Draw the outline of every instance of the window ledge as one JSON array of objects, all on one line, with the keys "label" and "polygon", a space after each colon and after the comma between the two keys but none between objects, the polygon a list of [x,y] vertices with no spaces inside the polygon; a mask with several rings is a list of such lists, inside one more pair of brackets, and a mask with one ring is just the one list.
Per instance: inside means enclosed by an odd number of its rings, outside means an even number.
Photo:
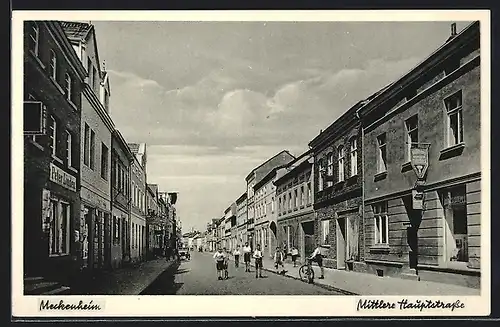
[{"label": "window ledge", "polygon": [[52,159],[60,163],[61,164],[63,164],[63,161],[59,158],[56,156],[52,154],[52,156],[51,154]]},{"label": "window ledge", "polygon": [[31,54],[34,60],[44,69],[45,69],[45,66],[37,55],[31,50],[28,51],[31,53]]},{"label": "window ledge", "polygon": [[442,160],[450,158],[455,156],[459,156],[462,154],[465,147],[465,143],[463,142],[458,144],[448,147],[444,149],[440,150],[440,155],[439,160]]},{"label": "window ledge", "polygon": [[349,176],[347,180],[351,180],[357,178],[358,176],[357,172],[355,175]]},{"label": "window ledge", "polygon": [[411,162],[410,161],[403,163],[401,166],[401,171],[402,173],[407,172],[413,169],[411,165]]},{"label": "window ledge", "polygon": [[68,169],[72,171],[73,171],[73,172],[78,174],[78,170],[75,168],[71,166],[68,166]]},{"label": "window ledge", "polygon": [[44,147],[40,144],[34,140],[30,137],[28,138],[29,142],[30,143],[37,148],[42,151],[44,151]]},{"label": "window ledge", "polygon": [[77,104],[74,104],[71,100],[67,99],[68,103],[72,106],[70,107],[73,107],[74,110],[77,111],[78,109],[76,105]]},{"label": "window ledge", "polygon": [[378,244],[370,247],[370,253],[389,253],[390,251],[390,246],[386,244]]},{"label": "window ledge", "polygon": [[345,183],[345,180],[343,180],[335,182],[334,186],[336,187],[340,186]]},{"label": "window ledge", "polygon": [[374,181],[379,181],[385,179],[387,176],[387,171],[382,171],[384,172],[380,172],[374,175]]},{"label": "window ledge", "polygon": [[64,95],[65,94],[63,89],[62,88],[56,80],[55,81],[51,75],[49,78],[57,89],[61,92],[60,93]]}]

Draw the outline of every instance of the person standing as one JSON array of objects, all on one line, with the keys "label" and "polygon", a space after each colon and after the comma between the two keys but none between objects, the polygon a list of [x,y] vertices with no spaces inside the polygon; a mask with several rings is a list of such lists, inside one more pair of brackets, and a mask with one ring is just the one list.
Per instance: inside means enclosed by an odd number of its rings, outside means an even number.
[{"label": "person standing", "polygon": [[321,274],[322,275],[318,278],[320,279],[324,279],[324,268],[322,262],[323,258],[321,246],[317,245],[315,250],[313,252],[309,258],[311,260],[316,262],[320,268]]},{"label": "person standing", "polygon": [[256,278],[262,278],[263,259],[263,255],[262,253],[260,244],[257,244],[256,250],[254,251],[253,256],[255,260],[256,274]]},{"label": "person standing", "polygon": [[225,255],[219,247],[215,253],[214,252],[213,258],[215,259],[217,272],[218,276],[218,280],[222,280],[224,276]]},{"label": "person standing", "polygon": [[284,267],[283,260],[284,256],[282,251],[281,251],[279,247],[277,247],[274,256],[274,263],[276,271],[276,273],[279,273],[278,269],[280,265],[282,268],[282,272],[284,272]]},{"label": "person standing", "polygon": [[235,267],[237,268],[239,267],[239,263],[240,253],[241,255],[240,250],[240,246],[238,245],[234,251],[233,253],[235,262]]},{"label": "person standing", "polygon": [[250,266],[251,254],[252,250],[248,242],[246,242],[244,248],[243,246],[243,251],[245,267],[245,272],[250,272]]},{"label": "person standing", "polygon": [[295,268],[296,266],[296,260],[299,254],[298,249],[294,246],[293,245],[291,253],[292,259],[292,261]]}]

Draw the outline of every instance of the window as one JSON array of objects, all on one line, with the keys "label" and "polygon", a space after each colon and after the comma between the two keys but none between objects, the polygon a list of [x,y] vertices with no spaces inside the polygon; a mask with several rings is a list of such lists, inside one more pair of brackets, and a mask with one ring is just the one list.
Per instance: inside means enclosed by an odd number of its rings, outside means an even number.
[{"label": "window", "polygon": [[274,213],[275,200],[274,197],[272,197],[271,202],[271,212]]},{"label": "window", "polygon": [[119,244],[120,238],[120,218],[115,216],[113,216],[113,234],[114,242],[115,244]]},{"label": "window", "polygon": [[345,177],[344,170],[344,148],[343,146],[339,146],[338,151],[338,181],[340,182],[344,181],[344,175]]},{"label": "window", "polygon": [[323,177],[323,168],[324,170],[323,163],[323,159],[319,159],[318,162],[319,173],[318,176],[318,190],[321,191],[323,190],[323,182],[324,184]]},{"label": "window", "polygon": [[291,226],[286,226],[287,243],[287,249],[291,249]]},{"label": "window", "polygon": [[406,162],[409,162],[411,158],[411,151],[412,145],[418,143],[418,117],[419,116],[415,115],[405,121],[406,131],[407,131],[406,150],[405,156]]},{"label": "window", "polygon": [[288,194],[288,210],[292,210],[292,194],[290,191]]},{"label": "window", "polygon": [[107,180],[108,176],[108,160],[109,158],[108,149],[104,143],[102,143],[101,146],[101,177],[106,180]]},{"label": "window", "polygon": [[377,141],[379,149],[378,152],[378,157],[377,161],[378,165],[378,172],[384,172],[387,170],[386,161],[386,134],[384,133],[377,137]]},{"label": "window", "polygon": [[456,187],[446,190],[440,194],[442,204],[444,209],[445,225],[446,260],[449,261],[468,262],[468,228],[467,213],[466,192],[465,185],[461,185]]},{"label": "window", "polygon": [[66,146],[66,150],[67,154],[66,155],[67,161],[67,165],[68,167],[72,167],[73,166],[72,155],[73,146],[72,145],[72,136],[70,132],[68,131],[66,131],[66,135],[67,137],[66,142],[67,140]]},{"label": "window", "polygon": [[91,59],[88,56],[87,61],[87,66],[88,76],[88,83],[89,85],[93,85],[93,77],[92,72],[93,74],[93,68]]},{"label": "window", "polygon": [[[333,153],[329,153],[327,156],[327,175],[331,177],[332,175],[333,177]],[[327,187],[331,186],[333,185],[333,181],[329,180],[327,183]]]},{"label": "window", "polygon": [[33,22],[31,25],[31,29],[29,33],[29,49],[37,56],[38,56],[39,46],[39,28],[37,24],[38,23]]},{"label": "window", "polygon": [[105,90],[104,93],[104,106],[107,112],[109,109],[109,95],[107,90]]},{"label": "window", "polygon": [[389,235],[388,228],[387,202],[383,202],[378,204],[373,205],[372,207],[374,214],[375,233],[374,238],[375,244],[388,244]]},{"label": "window", "polygon": [[50,53],[49,72],[51,78],[55,81],[57,81],[57,58],[55,53],[51,48]]},{"label": "window", "polygon": [[279,197],[278,209],[278,213],[281,213],[282,209],[282,199],[283,198]]},{"label": "window", "polygon": [[358,173],[357,168],[358,164],[357,157],[357,140],[356,138],[352,138],[350,144],[350,154],[351,164],[351,177],[356,176]]},{"label": "window", "polygon": [[55,117],[53,116],[51,116],[51,120],[50,135],[51,145],[52,155],[57,157],[57,122]]},{"label": "window", "polygon": [[[41,143],[41,135],[31,135],[30,137],[32,141],[38,144]],[[37,101],[35,97],[31,94],[28,94],[28,100],[31,101]],[[43,117],[43,125],[46,126],[46,116],[44,111]],[[43,105],[44,109],[45,112],[45,107],[42,102],[42,107]]]},{"label": "window", "polygon": [[92,130],[90,130],[90,154],[89,152],[90,158],[90,167],[91,169],[95,169],[95,132]]},{"label": "window", "polygon": [[298,207],[298,191],[296,188],[294,191],[294,209]]},{"label": "window", "polygon": [[307,202],[309,205],[312,201],[312,195],[311,184],[309,181],[307,184],[307,192],[308,190],[307,197]]},{"label": "window", "polygon": [[67,100],[71,102],[72,100],[72,79],[69,73],[66,73],[65,76],[66,90],[66,94]]},{"label": "window", "polygon": [[462,93],[463,92],[459,91],[445,99],[445,103],[447,114],[447,141],[447,145],[451,146],[459,144],[463,142],[463,128],[462,105]]},{"label": "window", "polygon": [[84,164],[88,166],[89,166],[89,146],[90,132],[90,128],[88,124],[86,123],[85,122],[84,133]]},{"label": "window", "polygon": [[303,206],[305,205],[304,196],[304,186],[302,185],[300,189],[300,205]]},{"label": "window", "polygon": [[98,77],[99,79],[98,73],[95,67],[96,66],[92,66],[92,78],[93,76],[92,85],[93,89],[95,90],[98,85]]},{"label": "window", "polygon": [[324,220],[320,223],[322,223],[321,230],[321,244],[324,245],[329,245],[329,241],[330,225],[330,220]]},{"label": "window", "polygon": [[51,210],[49,234],[49,255],[53,256],[56,255],[65,255],[69,253],[70,235],[70,207],[68,203],[62,202],[58,200],[51,200]]}]

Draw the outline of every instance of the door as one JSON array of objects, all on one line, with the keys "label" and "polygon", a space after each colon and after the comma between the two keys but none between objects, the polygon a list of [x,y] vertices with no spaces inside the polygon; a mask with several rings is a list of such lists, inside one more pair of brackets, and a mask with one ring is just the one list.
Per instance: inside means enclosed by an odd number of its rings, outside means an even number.
[{"label": "door", "polygon": [[315,248],[314,226],[314,222],[310,221],[312,222],[308,222],[302,223],[302,228],[304,235],[304,256],[307,257],[311,255]]},{"label": "door", "polygon": [[346,219],[344,218],[339,218],[335,221],[337,221],[337,268],[340,269],[345,269],[346,267],[345,263],[347,255],[347,232]]},{"label": "door", "polygon": [[84,268],[93,266],[92,260],[93,254],[93,246],[92,248],[93,243],[88,241],[93,237],[91,233],[92,231],[92,219],[91,210],[85,207],[84,224],[84,229],[82,232],[82,259]]},{"label": "door", "polygon": [[407,213],[409,220],[409,224],[407,224],[406,232],[409,254],[409,260],[408,264],[411,269],[416,269],[418,265],[418,231],[422,218],[422,210],[417,209],[413,209],[412,201],[412,197],[404,197],[404,203]]}]

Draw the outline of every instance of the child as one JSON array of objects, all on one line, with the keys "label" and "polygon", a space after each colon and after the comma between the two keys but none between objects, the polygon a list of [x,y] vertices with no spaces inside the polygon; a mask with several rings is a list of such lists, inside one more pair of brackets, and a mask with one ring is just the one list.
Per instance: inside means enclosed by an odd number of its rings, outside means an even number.
[{"label": "child", "polygon": [[248,242],[246,242],[244,247],[243,248],[244,259],[245,265],[245,272],[250,272],[250,265],[251,251],[251,247],[250,247]]},{"label": "child", "polygon": [[277,274],[280,265],[282,267],[282,271],[278,273],[284,274],[284,267],[283,260],[284,256],[279,247],[277,247],[274,256],[274,261],[276,272]]},{"label": "child", "polygon": [[235,249],[233,253],[235,262],[235,266],[236,268],[239,267],[239,261],[240,253],[239,246],[240,248],[239,244],[236,249]]},{"label": "child", "polygon": [[214,253],[213,257],[216,261],[216,267],[218,276],[218,280],[222,280],[223,278],[223,274],[225,262],[225,255],[219,247],[218,250]]},{"label": "child", "polygon": [[299,253],[297,248],[294,246],[293,245],[291,253],[292,257],[292,261],[295,268],[296,266],[296,260],[298,256]]}]

